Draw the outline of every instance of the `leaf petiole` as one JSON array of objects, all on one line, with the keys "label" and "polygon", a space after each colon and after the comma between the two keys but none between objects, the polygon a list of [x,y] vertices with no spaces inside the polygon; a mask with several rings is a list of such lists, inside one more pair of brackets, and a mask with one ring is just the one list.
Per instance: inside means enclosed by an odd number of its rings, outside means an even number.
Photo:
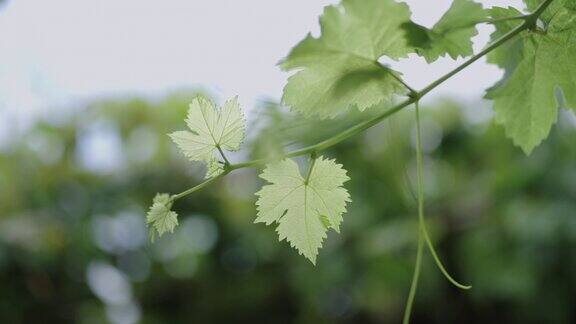
[{"label": "leaf petiole", "polygon": [[316,161],[316,153],[314,152],[313,151],[310,155],[310,161],[307,173],[305,179],[304,183],[307,184],[313,171]]}]

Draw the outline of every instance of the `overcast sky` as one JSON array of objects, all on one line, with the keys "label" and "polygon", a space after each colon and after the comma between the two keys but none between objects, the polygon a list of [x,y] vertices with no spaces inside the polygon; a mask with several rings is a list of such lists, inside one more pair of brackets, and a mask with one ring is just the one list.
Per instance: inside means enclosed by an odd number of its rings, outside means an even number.
[{"label": "overcast sky", "polygon": [[[275,65],[309,30],[318,33],[318,16],[325,5],[338,2],[326,0],[166,0],[159,1],[138,0],[7,0],[0,8],[0,119],[23,122],[34,116],[53,114],[55,110],[104,95],[109,96],[139,95],[158,96],[173,90],[202,86],[210,91],[220,100],[238,94],[243,107],[250,108],[255,102],[264,98],[279,99],[287,74],[280,71]],[[482,60],[436,90],[434,95],[451,95],[470,100],[481,98],[484,89],[494,83],[502,74],[497,68],[486,65]],[[429,67],[419,58],[393,64],[395,68],[403,72],[408,82],[419,89],[458,63],[445,58]],[[451,0],[408,0],[415,21],[430,27],[450,5]],[[495,5],[513,5],[521,8],[520,0],[481,0],[485,7]],[[492,27],[482,26],[480,36],[475,39],[476,49],[482,48]]]}]

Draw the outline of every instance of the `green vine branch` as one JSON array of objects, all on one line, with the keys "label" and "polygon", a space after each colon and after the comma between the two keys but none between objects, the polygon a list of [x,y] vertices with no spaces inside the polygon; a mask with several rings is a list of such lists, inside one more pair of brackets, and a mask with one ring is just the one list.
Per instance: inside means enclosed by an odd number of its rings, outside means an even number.
[{"label": "green vine branch", "polygon": [[[464,62],[460,65],[428,85],[421,90],[410,92],[407,99],[399,103],[395,106],[368,120],[359,123],[334,136],[316,144],[284,154],[282,159],[295,157],[314,153],[318,153],[331,147],[374,126],[408,106],[418,101],[434,89],[484,56],[524,31],[531,29],[541,14],[554,0],[546,0],[531,14],[511,18],[524,20],[524,23],[513,29]],[[272,161],[269,159],[257,159],[235,164],[230,164],[225,168],[225,172],[216,177],[209,179],[198,185],[180,193],[172,196],[172,200],[176,200],[203,188],[207,185],[224,176],[232,171],[239,169],[257,167]]]},{"label": "green vine branch", "polygon": [[[539,16],[550,5],[553,0],[546,0],[531,14],[523,16],[511,17],[507,19],[523,19],[524,23],[513,29],[490,44],[484,49],[419,91],[414,90],[398,75],[392,74],[409,92],[406,99],[395,106],[368,120],[359,123],[332,137],[313,145],[287,153],[280,158],[285,159],[305,155],[310,155],[310,164],[305,181],[308,181],[318,153],[338,144],[343,141],[362,132],[386,119],[411,104],[415,104],[416,115],[417,135],[418,206],[419,236],[418,250],[415,271],[406,311],[405,320],[409,319],[409,315],[420,272],[423,243],[426,244],[438,268],[451,284],[462,289],[470,289],[471,287],[457,282],[447,271],[438,256],[426,227],[424,216],[424,204],[421,138],[421,132],[419,110],[419,101],[431,91],[484,56],[526,30],[533,29]],[[234,164],[229,162],[221,148],[217,147],[224,161],[223,171],[218,175],[207,180],[192,188],[170,197],[171,202],[202,189],[233,171],[242,168],[257,167],[271,161],[270,159],[260,159]]]},{"label": "green vine branch", "polygon": [[[219,111],[207,100],[200,98],[192,102],[187,122],[192,123],[204,116],[192,115],[201,112],[218,121],[218,127],[231,129],[226,135],[226,141],[221,142],[224,131],[218,140],[213,136],[210,126],[195,125],[189,126],[194,132],[178,131],[169,135],[192,161],[205,161],[208,165],[207,180],[178,194],[159,194],[154,198],[152,207],[147,215],[147,223],[155,225],[158,235],[172,231],[178,223],[177,214],[170,210],[173,202],[208,186],[238,169],[259,167],[270,162],[281,161],[267,165],[260,177],[269,183],[258,192],[258,216],[255,222],[263,222],[269,224],[277,220],[280,224],[278,231],[282,230],[283,216],[277,214],[275,207],[285,199],[290,199],[290,207],[295,203],[303,205],[306,211],[318,216],[322,222],[322,231],[318,231],[321,235],[312,236],[308,233],[304,241],[298,233],[289,238],[288,234],[279,232],[280,238],[285,238],[314,264],[325,233],[330,227],[339,232],[341,217],[351,199],[342,184],[349,180],[344,169],[333,160],[320,158],[320,153],[380,123],[396,113],[413,104],[415,108],[417,189],[418,242],[415,264],[403,319],[403,323],[409,323],[422,268],[424,248],[429,250],[436,265],[444,277],[457,288],[470,290],[471,286],[457,282],[448,272],[440,259],[427,229],[424,212],[425,204],[423,166],[422,131],[419,102],[430,92],[486,55],[527,31],[538,32],[538,19],[554,0],[544,0],[532,13],[508,17],[483,19],[487,14],[469,16],[481,19],[475,22],[470,18],[464,22],[473,25],[483,23],[496,24],[508,21],[521,21],[517,26],[490,43],[479,52],[473,55],[456,67],[418,91],[411,87],[400,75],[376,60],[370,59],[370,64],[374,64],[388,72],[394,80],[387,79],[388,84],[402,85],[407,90],[403,92],[404,100],[373,117],[360,122],[335,135],[317,143],[284,154],[279,157],[256,159],[234,164],[230,162],[223,150],[237,151],[244,137],[244,122],[236,98],[229,100]],[[331,208],[307,201],[306,190],[309,186],[313,190],[319,177],[328,178],[321,174],[330,174],[330,182],[324,181],[322,185],[334,189],[324,197],[317,193],[316,199],[338,202]],[[194,140],[194,136],[206,137],[209,132],[215,145],[208,144],[209,161],[202,150],[195,150],[189,146],[189,142]],[[296,163],[291,158],[309,155],[309,162],[305,177],[303,177]],[[432,54],[423,54],[427,61],[434,61],[439,55],[431,51]],[[279,179],[290,173],[291,183],[284,184]],[[278,201],[278,193],[287,188],[291,190]],[[317,218],[312,217],[312,226],[321,227]],[[295,217],[295,212],[286,206],[284,213],[292,213],[290,217]],[[287,63],[285,68],[289,70],[294,68],[293,63]],[[221,159],[214,159],[217,150]],[[461,7],[453,10],[468,10]],[[471,50],[467,50],[463,55],[468,55]],[[479,4],[474,7],[483,10]],[[405,10],[398,6],[399,12]],[[302,189],[304,201],[301,201]],[[310,230],[306,222],[306,231]],[[293,93],[298,94],[298,88]]]},{"label": "green vine branch", "polygon": [[[392,73],[393,77],[405,87],[409,92],[406,99],[393,107],[370,119],[359,123],[336,135],[318,143],[285,154],[279,159],[285,159],[305,155],[310,155],[310,164],[305,181],[308,181],[318,153],[336,145],[345,140],[360,133],[393,115],[411,104],[415,104],[417,132],[418,212],[419,228],[419,237],[416,264],[404,320],[409,321],[410,313],[420,273],[422,250],[425,242],[435,262],[442,274],[455,286],[462,289],[468,289],[472,286],[463,285],[452,278],[443,265],[436,252],[426,226],[424,218],[424,203],[420,117],[419,112],[419,101],[430,92],[484,56],[525,31],[534,29],[541,14],[554,0],[546,0],[531,14],[500,19],[485,20],[477,23],[496,23],[509,20],[523,20],[524,22],[499,38],[458,66],[419,91],[415,90],[410,86],[398,75]],[[231,164],[220,147],[216,147],[224,160],[222,173],[180,193],[170,196],[170,203],[185,196],[202,189],[233,171],[239,169],[259,166],[268,163],[272,159],[258,159],[235,164]],[[380,63],[376,62],[380,67],[385,68]]]},{"label": "green vine branch", "polygon": [[227,175],[231,171],[225,169],[224,172],[201,183],[180,193],[173,195],[170,197],[171,201],[174,201],[191,194],[204,188],[223,177]]}]

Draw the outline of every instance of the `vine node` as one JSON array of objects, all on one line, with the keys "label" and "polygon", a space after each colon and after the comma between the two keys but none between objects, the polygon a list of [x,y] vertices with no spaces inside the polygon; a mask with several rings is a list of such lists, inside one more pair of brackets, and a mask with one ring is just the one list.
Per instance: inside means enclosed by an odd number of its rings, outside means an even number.
[{"label": "vine node", "polygon": [[419,101],[422,96],[420,92],[415,90],[411,90],[408,94],[407,96],[414,101],[414,102]]}]

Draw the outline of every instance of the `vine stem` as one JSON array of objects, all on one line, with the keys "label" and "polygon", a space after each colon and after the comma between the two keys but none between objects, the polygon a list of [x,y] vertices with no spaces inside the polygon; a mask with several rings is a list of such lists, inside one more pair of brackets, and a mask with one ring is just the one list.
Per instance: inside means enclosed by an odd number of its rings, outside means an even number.
[{"label": "vine stem", "polygon": [[200,190],[216,181],[225,176],[231,171],[229,170],[225,170],[225,171],[218,175],[208,179],[201,183],[180,193],[171,196],[172,201],[174,201],[178,199],[188,195],[199,190]]},{"label": "vine stem", "polygon": [[[532,28],[538,18],[542,13],[554,0],[545,0],[533,13],[524,17],[524,23],[518,26],[499,38],[488,46],[483,50],[471,57],[460,65],[444,75],[421,90],[410,93],[408,98],[395,106],[368,120],[361,122],[334,136],[316,144],[284,154],[281,159],[296,157],[322,151],[335,145],[353,136],[358,134],[388,118],[406,107],[418,101],[434,89],[467,67],[525,30]],[[209,179],[198,185],[180,193],[172,196],[174,200],[178,199],[203,188],[207,185],[224,176],[234,170],[243,168],[254,167],[270,162],[272,159],[258,159],[235,164],[229,164],[224,173]]]}]

